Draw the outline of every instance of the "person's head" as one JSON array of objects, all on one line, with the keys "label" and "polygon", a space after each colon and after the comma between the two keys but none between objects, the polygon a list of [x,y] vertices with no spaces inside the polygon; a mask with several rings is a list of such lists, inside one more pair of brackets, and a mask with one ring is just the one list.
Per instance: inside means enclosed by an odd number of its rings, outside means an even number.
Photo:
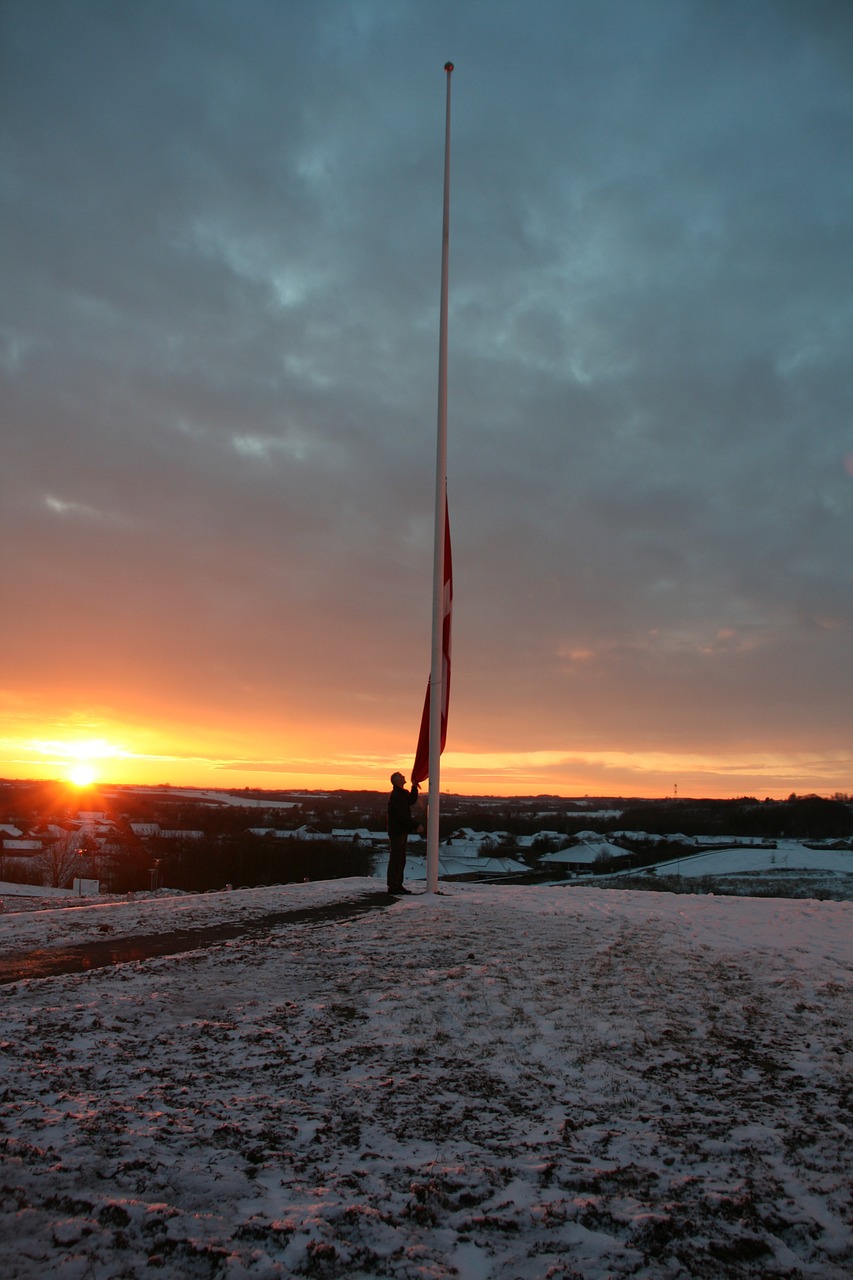
[{"label": "person's head", "polygon": [[405,776],[398,771],[392,774],[390,780],[393,786],[398,787],[405,787],[406,781]]}]

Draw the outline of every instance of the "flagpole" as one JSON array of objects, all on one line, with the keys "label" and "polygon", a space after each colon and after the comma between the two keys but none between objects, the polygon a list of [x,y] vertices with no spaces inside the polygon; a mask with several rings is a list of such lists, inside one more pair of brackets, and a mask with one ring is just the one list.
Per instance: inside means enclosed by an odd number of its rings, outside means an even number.
[{"label": "flagpole", "polygon": [[452,62],[447,62],[444,68],[446,75],[446,110],[439,344],[437,438],[435,492],[434,560],[430,700],[428,817],[427,822],[427,893],[435,893],[438,887],[441,730],[443,663],[444,569],[446,504],[447,439],[447,329],[449,269],[450,155],[451,85]]}]

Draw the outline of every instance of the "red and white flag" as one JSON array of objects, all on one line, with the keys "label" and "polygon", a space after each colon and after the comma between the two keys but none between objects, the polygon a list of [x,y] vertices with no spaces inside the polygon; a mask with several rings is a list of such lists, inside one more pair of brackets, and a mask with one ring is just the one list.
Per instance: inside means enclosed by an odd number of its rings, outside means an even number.
[{"label": "red and white flag", "polygon": [[[440,752],[444,751],[446,743],[451,671],[451,626],[453,587],[449,516],[445,501],[445,526],[443,580],[442,668],[441,687],[441,717]],[[411,774],[411,782],[419,784],[429,776],[430,717],[430,696],[431,676],[428,682],[415,759]]]}]

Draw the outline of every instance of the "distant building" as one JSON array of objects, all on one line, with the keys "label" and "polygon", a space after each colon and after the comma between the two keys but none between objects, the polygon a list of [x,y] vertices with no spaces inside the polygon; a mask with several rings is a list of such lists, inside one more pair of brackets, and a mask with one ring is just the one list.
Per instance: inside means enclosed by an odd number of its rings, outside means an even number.
[{"label": "distant building", "polygon": [[162,829],[158,823],[148,823],[130,822],[130,827],[134,835],[141,838],[164,839],[181,839],[196,840],[205,838],[205,832],[201,830],[189,829]]}]

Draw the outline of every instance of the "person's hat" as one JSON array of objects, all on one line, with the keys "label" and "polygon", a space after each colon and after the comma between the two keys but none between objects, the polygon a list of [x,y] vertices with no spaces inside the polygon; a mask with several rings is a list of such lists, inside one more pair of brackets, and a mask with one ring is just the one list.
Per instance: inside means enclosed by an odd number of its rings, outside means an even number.
[{"label": "person's hat", "polygon": [[398,771],[392,774],[390,779],[393,785],[405,785],[405,778],[403,774]]}]

